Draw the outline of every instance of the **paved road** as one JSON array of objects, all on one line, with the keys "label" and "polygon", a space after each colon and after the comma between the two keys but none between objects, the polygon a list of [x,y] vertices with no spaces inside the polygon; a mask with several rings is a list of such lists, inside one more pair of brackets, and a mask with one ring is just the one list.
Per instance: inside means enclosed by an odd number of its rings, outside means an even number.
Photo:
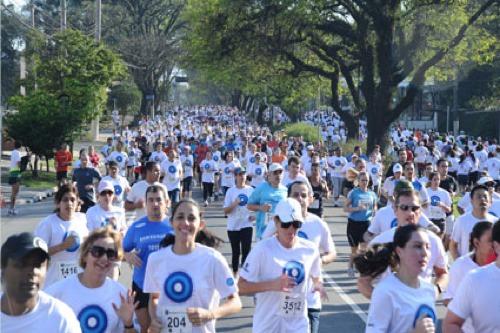
[{"label": "paved road", "polygon": [[[369,304],[367,300],[357,292],[355,279],[348,278],[346,272],[348,255],[350,251],[345,234],[345,226],[346,220],[345,215],[341,209],[326,205],[326,220],[330,228],[338,253],[337,261],[324,267],[329,300],[324,303],[321,317],[320,332],[363,332]],[[41,202],[19,207],[20,215],[13,217],[5,217],[6,210],[2,210],[1,233],[2,244],[10,234],[26,231],[32,231],[40,220],[52,212],[54,207],[51,199]],[[218,332],[227,332],[244,333],[251,332],[251,328],[253,309],[253,299],[249,297],[242,297],[244,307],[241,312],[229,318],[223,319],[218,322]],[[206,208],[204,216],[211,231],[226,241],[219,249],[230,262],[230,246],[227,240],[226,227],[226,222],[221,209],[221,202],[217,202]],[[124,265],[125,269],[119,280],[126,286],[130,286],[131,276],[130,270]],[[437,307],[438,311],[438,318],[443,319],[445,312],[445,307],[439,302]]]}]

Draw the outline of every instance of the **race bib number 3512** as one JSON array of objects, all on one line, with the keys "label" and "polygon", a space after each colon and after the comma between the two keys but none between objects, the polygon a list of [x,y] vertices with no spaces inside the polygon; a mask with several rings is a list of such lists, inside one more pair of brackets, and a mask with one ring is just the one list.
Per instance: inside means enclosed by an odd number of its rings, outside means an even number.
[{"label": "race bib number 3512", "polygon": [[290,317],[299,316],[304,313],[305,299],[303,295],[292,294],[286,293],[282,293],[281,298],[279,305],[280,307],[279,312],[281,316]]}]

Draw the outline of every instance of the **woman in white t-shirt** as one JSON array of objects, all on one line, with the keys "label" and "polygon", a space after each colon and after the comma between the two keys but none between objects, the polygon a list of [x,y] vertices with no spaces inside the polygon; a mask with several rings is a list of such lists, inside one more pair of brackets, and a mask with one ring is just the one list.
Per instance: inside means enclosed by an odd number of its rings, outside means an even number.
[{"label": "woman in white t-shirt", "polygon": [[182,164],[178,157],[177,151],[173,147],[168,153],[168,158],[164,160],[161,164],[161,173],[163,177],[163,183],[166,187],[168,191],[168,195],[170,200],[173,205],[180,200],[181,185],[181,181],[183,178],[183,171]]},{"label": "woman in white t-shirt", "polygon": [[[494,258],[494,253],[492,243],[492,231],[493,225],[491,222],[483,221],[476,224],[471,232],[470,247],[471,252],[457,259],[450,268],[449,281],[447,288],[442,297],[446,306],[453,299],[464,277],[466,276],[468,272],[491,263]],[[474,330],[471,325],[470,319],[467,319],[462,329],[465,333],[474,333]]]},{"label": "woman in white t-shirt", "polygon": [[234,153],[231,151],[227,151],[224,156],[223,160],[220,164],[221,174],[221,183],[222,191],[225,196],[228,190],[228,189],[235,186],[235,175],[234,170],[240,166],[239,162],[234,161]]},{"label": "woman in white t-shirt", "polygon": [[267,167],[266,163],[262,161],[262,157],[264,153],[256,153],[255,156],[255,162],[250,164],[247,171],[248,172],[248,176],[251,177],[251,181],[250,185],[255,188],[259,185],[265,181],[265,176],[267,172]]},{"label": "woman in white t-shirt", "polygon": [[238,283],[240,294],[245,295],[255,294],[256,304],[253,320],[252,332],[257,333],[280,332],[290,332],[305,333],[309,332],[309,323],[307,315],[307,296],[312,291],[319,291],[324,298],[324,294],[321,278],[321,262],[318,247],[313,243],[298,236],[298,231],[301,227],[304,220],[300,203],[294,198],[285,198],[276,205],[274,221],[276,225],[276,235],[261,241],[252,249],[240,272],[240,277]]},{"label": "woman in white t-shirt", "polygon": [[223,207],[228,219],[227,222],[227,233],[231,244],[232,254],[232,267],[235,277],[240,267],[240,253],[241,255],[241,263],[243,264],[250,251],[253,231],[252,222],[255,218],[247,208],[248,199],[251,195],[254,189],[250,186],[246,185],[246,169],[238,167],[234,171],[234,177],[236,177],[236,186],[230,187],[226,193]]},{"label": "woman in white t-shirt", "polygon": [[430,241],[427,232],[419,226],[412,224],[400,227],[396,230],[393,243],[389,243],[381,248],[375,248],[355,258],[355,264],[359,272],[363,275],[375,278],[384,273],[390,265],[395,271],[384,277],[376,286],[372,295],[365,332],[386,332],[390,333],[425,332],[434,332],[437,320],[435,308],[436,290],[432,284],[422,279],[420,275],[426,268],[430,255]]},{"label": "woman in white t-shirt", "polygon": [[99,332],[103,333],[128,332],[135,332],[133,324],[133,317],[135,308],[131,291],[127,291],[125,287],[107,276],[112,268],[114,262],[121,259],[123,255],[123,249],[121,245],[122,235],[108,227],[97,229],[82,243],[79,265],[84,271],[52,285],[45,291],[49,294],[65,303],[73,310],[79,321],[83,332]]},{"label": "woman in white t-shirt", "polygon": [[[183,199],[172,209],[171,223],[176,236],[168,236],[161,242],[161,246],[167,246],[150,255],[146,268],[144,291],[150,294],[149,310],[152,321],[150,332],[158,332],[170,329],[177,332],[215,332],[215,320],[235,313],[241,310],[241,303],[236,285],[233,277],[225,259],[218,251],[198,243],[203,241],[208,244],[207,240],[214,237],[204,229],[206,224],[201,218],[201,213],[198,204],[190,199]],[[226,300],[220,305],[221,298]]]},{"label": "woman in white t-shirt", "polygon": [[449,192],[439,187],[440,182],[441,178],[439,172],[431,172],[429,175],[429,179],[430,181],[427,187],[427,191],[430,202],[428,206],[424,208],[424,213],[433,223],[439,227],[440,231],[440,236],[443,237],[445,230],[446,220],[447,214],[451,213],[452,209],[452,203],[451,198]]},{"label": "woman in white t-shirt", "polygon": [[87,236],[88,232],[87,223],[85,214],[76,211],[79,206],[79,200],[77,187],[72,184],[65,184],[60,187],[55,196],[56,211],[41,221],[36,228],[34,234],[42,239],[47,243],[49,254],[51,258],[47,272],[45,283],[46,288],[56,281],[61,280],[79,272],[78,260],[80,245]]},{"label": "woman in white t-shirt", "polygon": [[204,160],[200,164],[201,178],[203,190],[203,194],[204,206],[207,207],[208,205],[208,199],[212,200],[214,188],[215,178],[215,173],[218,169],[218,165],[212,158],[212,152],[208,151]]}]

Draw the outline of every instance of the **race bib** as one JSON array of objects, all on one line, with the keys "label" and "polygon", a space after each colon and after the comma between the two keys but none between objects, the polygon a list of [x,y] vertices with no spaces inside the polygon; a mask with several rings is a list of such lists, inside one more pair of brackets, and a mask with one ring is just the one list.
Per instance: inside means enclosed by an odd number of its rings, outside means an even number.
[{"label": "race bib", "polygon": [[440,207],[436,206],[429,206],[429,211],[431,216],[429,217],[434,218],[442,218],[446,216],[446,215],[442,209]]},{"label": "race bib", "polygon": [[58,267],[58,274],[59,280],[65,279],[75,274],[79,273],[79,268],[76,261],[65,261],[63,262],[59,262],[57,263]]},{"label": "race bib", "polygon": [[292,317],[299,316],[303,315],[304,311],[305,303],[305,299],[303,295],[299,294],[281,293],[279,305],[279,315],[286,317]]},{"label": "race bib", "polygon": [[168,181],[171,183],[176,182],[176,176],[174,175],[169,175],[168,177]]},{"label": "race bib", "polygon": [[186,308],[180,307],[175,307],[169,306],[168,308],[164,306],[160,308],[160,319],[163,325],[161,332],[164,333],[192,333],[192,324],[189,320],[186,310]]}]

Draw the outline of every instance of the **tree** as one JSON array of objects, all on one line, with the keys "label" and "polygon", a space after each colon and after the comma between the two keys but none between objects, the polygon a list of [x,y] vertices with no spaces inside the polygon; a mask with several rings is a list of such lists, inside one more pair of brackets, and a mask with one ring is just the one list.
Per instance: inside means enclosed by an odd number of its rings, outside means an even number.
[{"label": "tree", "polygon": [[[20,48],[23,43],[24,30],[22,25],[18,22],[16,20],[10,12],[6,10],[1,10],[1,20],[2,24],[1,35],[1,94],[2,98],[1,103],[4,104],[10,96],[17,94],[18,85],[17,83],[19,76],[20,69],[19,66]],[[9,10],[13,10],[12,5]]]},{"label": "tree", "polygon": [[112,87],[108,95],[108,107],[112,109],[115,105],[116,100],[116,107],[123,119],[126,115],[134,115],[138,113],[140,108],[141,100],[141,93],[133,81],[127,79],[116,85]]},{"label": "tree", "polygon": [[[351,137],[357,132],[357,119],[364,114],[368,122],[368,150],[376,144],[386,145],[388,128],[414,100],[431,69],[435,69],[440,62],[452,57],[457,65],[464,61],[460,56],[474,51],[481,55],[494,52],[498,44],[497,37],[474,27],[480,19],[498,19],[495,10],[499,2],[492,0],[451,2],[447,1],[395,0],[383,0],[363,1],[357,0],[317,1],[288,0],[263,2],[259,1],[197,0],[190,5],[204,15],[197,18],[206,29],[197,31],[200,35],[199,40],[205,40],[213,48],[212,56],[218,63],[231,58],[235,53],[268,58],[287,63],[287,71],[294,76],[309,71],[330,81],[333,108],[346,123]],[[353,113],[344,112],[339,106],[339,83],[342,78],[345,82],[353,104]],[[410,83],[405,96],[395,102],[398,85],[406,80]]]},{"label": "tree", "polygon": [[65,140],[71,141],[83,126],[104,109],[107,97],[106,88],[111,85],[112,81],[120,78],[125,73],[125,68],[117,55],[103,45],[77,31],[69,29],[54,35],[52,38],[46,39],[38,34],[30,37],[26,54],[34,59],[34,70],[37,74],[35,88],[35,79],[32,75],[22,83],[27,87],[27,96],[14,96],[10,101],[17,111],[6,117],[7,132],[13,138],[21,142],[37,155],[50,156],[53,149],[58,147]]},{"label": "tree", "polygon": [[113,48],[119,52],[129,67],[129,71],[142,94],[141,107],[141,113],[145,114],[149,103],[146,96],[153,93],[155,105],[159,102],[160,89],[163,88],[163,95],[168,95],[168,90],[172,78],[171,75],[177,62],[177,58],[182,53],[178,47],[184,24],[179,18],[185,4],[184,0],[126,0],[122,1],[114,1],[111,5],[104,7],[103,22],[103,39]]}]

